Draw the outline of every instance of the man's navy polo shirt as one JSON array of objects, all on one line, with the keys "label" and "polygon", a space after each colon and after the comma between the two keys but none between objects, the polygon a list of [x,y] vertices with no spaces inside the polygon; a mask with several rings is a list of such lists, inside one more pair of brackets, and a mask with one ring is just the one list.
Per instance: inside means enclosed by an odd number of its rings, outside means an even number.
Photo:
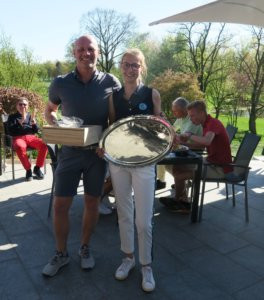
[{"label": "man's navy polo shirt", "polygon": [[84,83],[80,80],[77,72],[75,71],[62,76],[58,76],[51,84],[49,90],[49,100],[56,105],[61,105],[62,115],[65,116],[70,117],[74,116],[80,118],[84,121],[83,125],[101,125],[105,128],[107,123],[109,108],[108,99],[110,94],[116,89],[120,88],[120,83],[117,78],[110,74],[96,70],[93,76],[89,82]]}]

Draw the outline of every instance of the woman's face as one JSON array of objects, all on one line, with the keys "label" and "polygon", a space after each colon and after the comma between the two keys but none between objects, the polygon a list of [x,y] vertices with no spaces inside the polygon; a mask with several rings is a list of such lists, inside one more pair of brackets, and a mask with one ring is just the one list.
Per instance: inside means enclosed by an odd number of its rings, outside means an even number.
[{"label": "woman's face", "polygon": [[127,82],[132,82],[136,81],[141,78],[142,68],[141,63],[139,58],[136,56],[130,54],[126,54],[123,58],[122,60],[121,67],[121,72],[123,76],[124,81]]}]

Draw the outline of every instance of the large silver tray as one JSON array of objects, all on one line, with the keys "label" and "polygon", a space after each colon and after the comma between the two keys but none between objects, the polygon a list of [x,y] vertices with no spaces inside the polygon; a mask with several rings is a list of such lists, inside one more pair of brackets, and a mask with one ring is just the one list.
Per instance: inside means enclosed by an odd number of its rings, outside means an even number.
[{"label": "large silver tray", "polygon": [[100,141],[100,147],[104,149],[105,153],[104,157],[108,161],[118,165],[130,167],[136,167],[143,166],[159,162],[171,149],[173,140],[174,131],[171,125],[164,120],[155,116],[145,115],[137,115],[126,118],[120,120],[111,125],[104,133]]}]

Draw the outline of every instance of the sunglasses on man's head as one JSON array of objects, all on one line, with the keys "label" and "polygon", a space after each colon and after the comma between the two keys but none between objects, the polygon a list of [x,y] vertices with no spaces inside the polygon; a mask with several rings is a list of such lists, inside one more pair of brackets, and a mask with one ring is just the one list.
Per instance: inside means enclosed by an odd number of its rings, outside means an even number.
[{"label": "sunglasses on man's head", "polygon": [[26,107],[28,105],[25,103],[19,103],[19,106],[23,106]]}]

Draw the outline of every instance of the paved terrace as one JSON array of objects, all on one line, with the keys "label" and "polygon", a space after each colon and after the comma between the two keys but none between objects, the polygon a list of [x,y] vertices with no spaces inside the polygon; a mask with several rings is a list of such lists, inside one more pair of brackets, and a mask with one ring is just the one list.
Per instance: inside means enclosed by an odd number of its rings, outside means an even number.
[{"label": "paved terrace", "polygon": [[[215,184],[207,185],[206,201],[202,223],[190,224],[189,217],[169,213],[155,200],[154,255],[153,267],[156,280],[156,290],[151,294],[146,294],[140,289],[141,279],[138,264],[132,272],[128,280],[121,282],[115,280],[113,274],[121,259],[118,230],[115,213],[107,216],[100,216],[99,222],[92,240],[92,247],[96,261],[96,268],[86,273],[80,269],[77,251],[79,246],[82,210],[83,204],[81,199],[82,187],[74,202],[71,212],[71,232],[69,238],[69,250],[71,261],[55,278],[44,278],[40,272],[54,252],[54,244],[51,219],[47,219],[47,212],[52,176],[50,166],[46,166],[48,173],[43,181],[24,182],[24,172],[20,165],[16,165],[16,180],[12,182],[10,166],[8,166],[7,172],[0,177],[0,300],[13,299],[25,300],[38,299],[127,299],[166,299],[193,300],[264,299],[264,159],[260,157],[254,159],[251,164],[252,169],[249,179],[249,204],[250,222],[246,224],[244,216],[243,193],[237,190],[237,206],[233,209],[231,201],[225,201],[225,190],[223,184],[218,190]],[[157,192],[157,196],[169,194],[169,188]],[[171,182],[171,177],[167,179]]]}]

